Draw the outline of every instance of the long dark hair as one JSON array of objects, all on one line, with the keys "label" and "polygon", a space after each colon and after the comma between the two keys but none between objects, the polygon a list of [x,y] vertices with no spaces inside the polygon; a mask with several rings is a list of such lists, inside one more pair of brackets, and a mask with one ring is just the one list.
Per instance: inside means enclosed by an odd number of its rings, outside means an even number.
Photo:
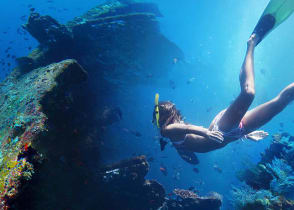
[{"label": "long dark hair", "polygon": [[[168,101],[161,101],[163,102],[159,102],[158,107],[159,105],[159,124],[160,128],[166,127],[167,125],[180,122],[181,120],[182,122],[182,115],[181,115],[179,110],[176,109],[175,104],[172,103]],[[153,122],[157,123],[156,122],[156,114],[155,110],[156,106],[154,107],[153,116]]]}]

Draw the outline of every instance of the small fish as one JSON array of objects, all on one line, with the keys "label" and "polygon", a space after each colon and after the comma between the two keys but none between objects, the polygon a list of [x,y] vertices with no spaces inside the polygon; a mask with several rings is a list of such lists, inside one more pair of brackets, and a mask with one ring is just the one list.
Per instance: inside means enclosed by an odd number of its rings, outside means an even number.
[{"label": "small fish", "polygon": [[137,131],[132,131],[131,129],[130,133],[137,137],[142,137],[142,134],[141,133]]},{"label": "small fish", "polygon": [[264,69],[260,69],[261,74],[265,75],[266,74],[266,70]]},{"label": "small fish", "polygon": [[210,107],[206,109],[206,112],[209,113],[212,109],[212,107]]},{"label": "small fish", "polygon": [[266,166],[263,164],[258,164],[259,167],[265,170],[266,170]]},{"label": "small fish", "polygon": [[27,143],[25,143],[24,147],[24,151],[28,151],[29,144]]},{"label": "small fish", "polygon": [[34,12],[35,10],[35,8],[30,8],[30,12]]},{"label": "small fish", "polygon": [[282,129],[284,127],[284,123],[282,122],[279,123],[279,124]]},{"label": "small fish", "polygon": [[142,137],[142,134],[139,132],[134,130],[126,129],[128,128],[123,128],[123,132],[124,131],[133,135],[137,137]]},{"label": "small fish", "polygon": [[180,181],[180,172],[176,171],[178,172],[175,172],[175,174],[173,176],[174,179],[178,181],[179,179]]},{"label": "small fish", "polygon": [[213,167],[217,172],[222,173],[224,171],[216,164],[214,164]]},{"label": "small fish", "polygon": [[185,83],[190,84],[195,81],[196,78],[194,77],[191,78]]},{"label": "small fish", "polygon": [[178,58],[174,57],[176,58],[173,58],[173,64],[177,64],[178,62]]},{"label": "small fish", "polygon": [[168,171],[167,171],[166,167],[162,166],[159,167],[161,168],[159,168],[161,172],[162,172],[164,176],[167,176],[168,175]]}]

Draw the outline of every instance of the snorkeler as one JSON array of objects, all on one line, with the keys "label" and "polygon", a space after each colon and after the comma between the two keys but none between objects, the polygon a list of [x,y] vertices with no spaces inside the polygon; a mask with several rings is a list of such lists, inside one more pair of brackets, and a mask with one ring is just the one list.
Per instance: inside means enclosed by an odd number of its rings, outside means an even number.
[{"label": "snorkeler", "polygon": [[250,37],[247,43],[247,52],[240,73],[240,81],[241,91],[239,95],[229,107],[217,114],[208,128],[184,123],[181,115],[172,102],[158,102],[158,94],[156,95],[155,108],[153,114],[153,119],[159,128],[162,136],[171,140],[171,141],[175,147],[183,150],[201,153],[212,151],[223,147],[232,142],[242,138],[258,141],[268,136],[268,133],[263,131],[255,131],[268,122],[285,108],[290,102],[294,100],[294,83],[292,83],[285,88],[273,99],[253,109],[248,111],[248,109],[252,103],[255,96],[254,71],[254,50],[257,43],[259,43],[259,38],[254,32]]},{"label": "snorkeler", "polygon": [[255,48],[262,40],[268,34],[290,16],[294,10],[294,1],[290,0],[271,0],[264,11],[247,43],[247,49],[245,58],[239,76],[241,91],[239,95],[228,108],[219,112],[213,120],[208,128],[184,123],[181,115],[172,102],[158,102],[159,96],[157,93],[155,97],[155,106],[153,114],[153,121],[160,130],[161,135],[171,140],[181,157],[185,160],[191,160],[196,157],[193,152],[203,153],[215,150],[223,147],[230,143],[239,139],[249,139],[254,141],[258,141],[268,136],[268,133],[257,129],[264,125],[283,110],[290,102],[294,100],[294,83],[292,83],[285,88],[273,99],[251,110],[248,110],[254,99],[255,95],[254,72],[254,52]]}]

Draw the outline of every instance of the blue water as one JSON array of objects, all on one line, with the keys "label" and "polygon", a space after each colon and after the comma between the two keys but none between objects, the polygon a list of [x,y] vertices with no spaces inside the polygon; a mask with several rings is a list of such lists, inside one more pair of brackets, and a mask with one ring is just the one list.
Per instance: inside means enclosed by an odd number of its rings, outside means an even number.
[{"label": "blue water", "polygon": [[[163,0],[155,1],[158,5],[164,17],[159,18],[161,31],[167,38],[177,44],[183,51],[185,55],[185,60],[177,63],[170,69],[168,77],[160,79],[160,84],[140,84],[124,87],[118,91],[119,99],[116,103],[123,110],[123,120],[107,129],[103,158],[104,162],[113,162],[139,154],[143,154],[156,159],[151,164],[151,169],[146,178],[157,180],[164,185],[167,192],[171,191],[175,188],[187,188],[194,185],[203,195],[211,191],[216,191],[224,196],[224,209],[228,209],[231,186],[241,184],[234,175],[237,171],[259,160],[261,152],[270,144],[271,136],[259,143],[237,141],[219,150],[204,154],[197,154],[200,159],[200,164],[196,166],[200,172],[195,174],[192,166],[180,159],[174,148],[167,146],[166,150],[161,153],[157,137],[159,131],[151,124],[155,93],[160,93],[160,100],[169,100],[175,103],[177,107],[185,117],[187,122],[207,127],[218,112],[227,107],[240,91],[238,78],[240,68],[246,51],[246,42],[259,18],[267,4],[269,0],[224,0],[220,1],[210,0]],[[13,59],[6,57],[5,49],[11,46],[10,54],[18,57],[26,55],[37,46],[37,42],[29,35],[20,35],[16,33],[17,29],[27,21],[25,17],[22,21],[21,17],[29,15],[29,4],[42,14],[48,14],[56,19],[61,23],[65,23],[74,17],[80,15],[103,1],[91,0],[84,1],[78,0],[55,0],[51,3],[41,0],[14,1],[2,0],[2,5],[0,9],[0,45],[0,59],[11,63],[11,66],[0,67],[0,74],[1,80],[16,64]],[[262,41],[255,51],[255,62],[256,96],[251,108],[267,101],[276,96],[280,90],[293,81],[294,75],[294,36],[294,16],[292,16]],[[294,106],[289,105],[283,112],[262,128],[272,135],[282,130],[294,134]],[[125,131],[125,128],[141,132],[142,137],[137,137]],[[159,169],[162,164],[167,167],[168,175],[164,176]],[[212,166],[217,165],[222,169],[222,173],[217,172]],[[170,81],[174,82],[175,88],[170,87]],[[284,124],[283,128],[279,125]]]}]

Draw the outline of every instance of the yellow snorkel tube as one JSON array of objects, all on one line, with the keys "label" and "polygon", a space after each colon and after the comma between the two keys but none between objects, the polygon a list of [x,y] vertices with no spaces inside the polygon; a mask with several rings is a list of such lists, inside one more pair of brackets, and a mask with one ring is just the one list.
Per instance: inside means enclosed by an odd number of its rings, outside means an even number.
[{"label": "yellow snorkel tube", "polygon": [[159,100],[159,95],[160,94],[156,93],[155,98],[155,109],[156,123],[157,127],[160,128],[159,123],[159,102],[158,104]]}]

